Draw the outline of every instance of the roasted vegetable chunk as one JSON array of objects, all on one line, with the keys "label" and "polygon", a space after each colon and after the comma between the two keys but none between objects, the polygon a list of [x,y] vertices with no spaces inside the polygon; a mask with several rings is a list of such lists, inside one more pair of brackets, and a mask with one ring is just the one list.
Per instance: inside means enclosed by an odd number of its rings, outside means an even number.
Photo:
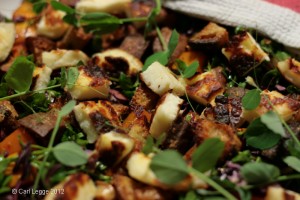
[{"label": "roasted vegetable chunk", "polygon": [[192,36],[189,40],[189,44],[193,49],[207,51],[217,51],[221,49],[229,40],[229,38],[228,33],[226,29],[212,22],[209,23],[209,24],[204,27],[201,31]]}]

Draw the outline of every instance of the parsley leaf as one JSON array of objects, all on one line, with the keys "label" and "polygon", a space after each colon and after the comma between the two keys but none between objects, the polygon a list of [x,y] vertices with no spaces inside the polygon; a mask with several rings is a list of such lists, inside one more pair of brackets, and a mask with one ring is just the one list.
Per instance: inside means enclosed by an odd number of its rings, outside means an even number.
[{"label": "parsley leaf", "polygon": [[291,57],[289,54],[283,51],[277,51],[275,55],[273,56],[279,61],[283,61]]},{"label": "parsley leaf", "polygon": [[7,83],[7,86],[13,89],[18,93],[27,92],[30,88],[32,81],[33,72],[35,67],[34,63],[30,61],[25,57],[21,56],[16,58],[12,65],[9,69],[4,78]]},{"label": "parsley leaf", "polygon": [[244,179],[250,184],[260,184],[267,183],[276,179],[280,174],[280,170],[275,166],[270,164],[260,162],[251,162],[253,163],[248,163],[241,167],[241,174]]},{"label": "parsley leaf", "polygon": [[160,152],[153,157],[150,166],[151,170],[152,170],[160,181],[166,184],[173,185],[179,182],[185,178],[188,174],[188,167],[186,163],[183,159],[181,155],[177,152],[173,150],[168,150]]},{"label": "parsley leaf", "polygon": [[[193,168],[201,172],[205,172],[211,169],[215,166],[223,151],[225,146],[223,142],[218,138],[209,138],[204,141],[196,150],[193,154],[192,157],[192,164]],[[214,147],[214,151],[210,151],[212,146]]]},{"label": "parsley leaf", "polygon": [[37,2],[33,4],[33,11],[38,14],[42,12],[42,10],[43,10],[47,7],[48,3],[47,2],[39,1],[41,2]]},{"label": "parsley leaf", "polygon": [[249,90],[244,96],[242,99],[242,106],[247,110],[253,110],[259,106],[261,100],[261,96],[260,95],[261,91],[258,89],[252,89],[254,90]]},{"label": "parsley leaf", "polygon": [[121,72],[120,75],[119,80],[119,84],[122,90],[123,90],[122,93],[129,98],[131,98],[133,96],[136,89],[139,85],[139,81],[138,77],[134,84],[129,76],[128,78],[128,76],[125,73]]}]

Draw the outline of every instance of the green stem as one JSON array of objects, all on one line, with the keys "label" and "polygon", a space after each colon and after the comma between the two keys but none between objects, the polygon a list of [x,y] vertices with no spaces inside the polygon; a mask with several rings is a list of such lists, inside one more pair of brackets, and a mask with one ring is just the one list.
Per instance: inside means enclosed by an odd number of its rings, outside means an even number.
[{"label": "green stem", "polygon": [[0,101],[7,100],[18,97],[28,94],[32,94],[43,91],[56,88],[61,87],[61,84],[56,84],[58,85],[51,86],[43,89],[31,91],[28,91],[22,92],[8,96],[0,98]]},{"label": "green stem", "polygon": [[166,51],[168,48],[165,40],[161,32],[159,27],[155,24],[156,31],[158,35],[160,41],[162,45],[164,51]]},{"label": "green stem", "polygon": [[282,123],[290,134],[293,139],[298,146],[300,147],[300,142],[296,135],[295,134],[291,129],[287,123],[280,117],[280,119]]},{"label": "green stem", "polygon": [[208,177],[204,174],[192,168],[189,168],[190,173],[194,174],[203,181],[205,182],[222,194],[227,200],[236,200],[238,199],[229,192],[217,183],[210,178]]},{"label": "green stem", "polygon": [[[37,188],[39,183],[44,170],[45,166],[46,163],[50,153],[51,153],[55,139],[57,133],[59,128],[60,122],[61,124],[62,117],[59,115],[58,115],[55,126],[52,132],[51,136],[47,149],[45,151],[45,155],[40,167],[33,186],[33,190],[34,192]],[[34,194],[33,195],[32,193],[31,198],[34,199]]]},{"label": "green stem", "polygon": [[273,182],[278,181],[279,182],[289,180],[296,179],[300,179],[300,174],[291,174],[293,175],[288,175],[280,176]]},{"label": "green stem", "polygon": [[147,21],[148,19],[148,17],[138,17],[136,18],[124,18],[119,20],[123,23],[134,22],[136,22]]}]

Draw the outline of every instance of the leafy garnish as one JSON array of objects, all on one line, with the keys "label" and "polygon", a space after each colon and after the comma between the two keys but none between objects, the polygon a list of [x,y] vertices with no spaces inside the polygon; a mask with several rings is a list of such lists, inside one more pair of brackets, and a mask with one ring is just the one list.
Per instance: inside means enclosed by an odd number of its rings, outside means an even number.
[{"label": "leafy garnish", "polygon": [[142,70],[145,71],[152,63],[156,61],[162,64],[162,65],[166,65],[167,64],[170,57],[173,53],[178,43],[179,37],[179,33],[175,30],[173,30],[168,44],[168,48],[164,51],[161,51],[153,54],[147,58],[145,62]]},{"label": "leafy garnish", "polygon": [[176,61],[178,69],[179,69],[179,71],[183,78],[191,78],[196,73],[199,66],[199,62],[197,61],[192,62],[188,67],[182,60],[177,59]]},{"label": "leafy garnish", "polygon": [[147,155],[148,154],[153,152],[157,153],[160,152],[159,146],[160,146],[165,139],[166,137],[166,133],[164,133],[160,135],[157,140],[152,137],[153,136],[148,136],[146,139],[145,143],[143,147],[142,152]]},{"label": "leafy garnish", "polygon": [[289,156],[285,158],[284,161],[287,165],[298,172],[300,172],[300,159],[294,156]]},{"label": "leafy garnish", "polygon": [[36,13],[40,13],[47,7],[48,3],[43,1],[39,1],[41,2],[37,2],[33,4],[33,11]]},{"label": "leafy garnish", "polygon": [[[223,151],[225,146],[223,142],[218,138],[209,138],[204,141],[196,150],[193,154],[192,157],[192,167],[201,172],[205,172],[211,169],[215,166]],[[214,149],[214,151],[211,151],[212,146]]]},{"label": "leafy garnish", "polygon": [[277,51],[274,56],[275,56],[275,58],[279,61],[283,61],[291,57],[287,52],[281,51]]},{"label": "leafy garnish", "polygon": [[151,161],[150,167],[154,172],[159,180],[164,183],[166,184],[173,185],[179,182],[185,178],[188,174],[188,169],[187,165],[180,154],[177,152],[173,150],[167,150],[156,154],[152,159],[152,163]]},{"label": "leafy garnish", "polygon": [[64,142],[55,146],[52,151],[56,159],[61,163],[66,166],[70,166],[72,167],[82,165],[86,163],[88,158],[88,156],[87,155],[79,145],[73,142]]},{"label": "leafy garnish", "polygon": [[77,67],[69,67],[68,69],[64,68],[61,68],[61,76],[60,80],[61,82],[61,86],[62,88],[67,87],[69,89],[71,89],[73,87],[77,80],[79,75],[79,72]]},{"label": "leafy garnish", "polygon": [[249,125],[246,131],[245,136],[247,145],[260,149],[267,149],[271,148],[276,145],[280,141],[281,137],[281,135],[275,133],[271,130],[263,123],[262,122],[260,118],[257,118]]},{"label": "leafy garnish", "polygon": [[250,163],[246,163],[241,169],[241,173],[242,177],[246,180],[248,184],[254,184],[252,185],[258,184],[262,184],[270,182],[276,179],[280,174],[280,170],[275,166],[270,164],[259,162],[254,162]]},{"label": "leafy garnish", "polygon": [[34,63],[30,61],[25,57],[24,56],[20,56],[15,59],[15,60],[12,65],[9,69],[5,76],[5,81],[7,82],[7,86],[10,88],[14,89],[17,93],[27,92],[30,88],[32,81],[33,72],[35,67]]},{"label": "leafy garnish", "polygon": [[138,77],[137,80],[133,83],[130,77],[128,77],[125,73],[121,72],[119,78],[119,84],[122,90],[122,93],[129,98],[131,98],[133,96],[136,89],[139,85],[139,81]]},{"label": "leafy garnish", "polygon": [[269,129],[275,133],[276,133],[282,136],[285,136],[285,131],[283,127],[280,119],[278,115],[273,111],[270,111],[261,116],[261,122]]},{"label": "leafy garnish", "polygon": [[242,99],[242,106],[247,110],[253,110],[259,106],[261,100],[261,96],[260,95],[261,91],[258,89],[252,89],[254,90],[249,90],[244,96]]}]

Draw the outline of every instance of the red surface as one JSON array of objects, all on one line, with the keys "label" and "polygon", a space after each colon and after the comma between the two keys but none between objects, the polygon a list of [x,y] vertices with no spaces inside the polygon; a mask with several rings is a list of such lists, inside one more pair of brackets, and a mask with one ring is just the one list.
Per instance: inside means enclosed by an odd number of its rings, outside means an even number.
[{"label": "red surface", "polygon": [[288,8],[297,12],[300,13],[300,0],[266,0],[266,1],[282,6]]}]

